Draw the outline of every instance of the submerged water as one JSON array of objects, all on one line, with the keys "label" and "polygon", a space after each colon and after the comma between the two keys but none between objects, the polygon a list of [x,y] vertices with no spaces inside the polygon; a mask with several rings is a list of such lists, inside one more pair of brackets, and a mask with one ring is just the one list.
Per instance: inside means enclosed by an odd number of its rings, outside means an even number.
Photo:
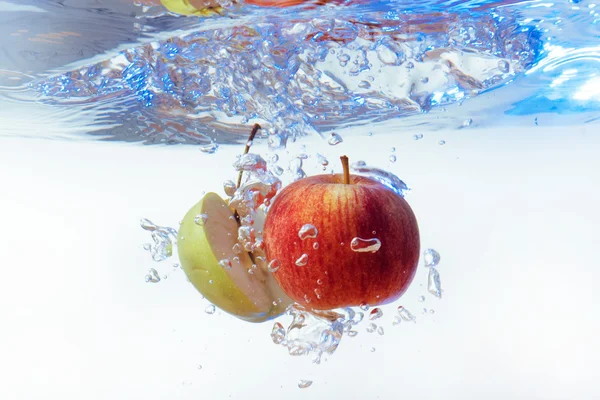
[{"label": "submerged water", "polygon": [[48,118],[39,109],[67,122],[69,136],[93,135],[104,139],[153,143],[200,143],[216,148],[216,143],[243,142],[249,123],[261,122],[275,147],[285,145],[287,138],[317,133],[327,136],[336,129],[396,119],[400,128],[430,129],[595,122],[600,99],[597,69],[600,58],[598,12],[594,2],[492,1],[390,1],[353,5],[270,9],[248,6],[230,7],[223,17],[199,18],[180,17],[165,12],[161,7],[145,7],[114,0],[101,2],[58,2],[4,3],[3,33],[8,39],[3,47],[0,99],[5,114],[17,107],[27,110],[35,118]]},{"label": "submerged water", "polygon": [[[183,17],[123,0],[53,1],[0,1],[0,184],[7,191],[0,201],[4,228],[0,236],[7,268],[0,286],[0,310],[7,320],[0,368],[9,383],[0,388],[0,398],[30,399],[56,395],[65,398],[290,398],[417,398],[597,398],[598,326],[592,316],[597,303],[595,284],[600,277],[589,250],[596,247],[600,194],[595,186],[600,108],[600,18],[594,1],[395,1],[281,9],[233,6],[223,15],[207,18]],[[176,257],[177,220],[209,190],[227,194],[250,225],[256,197],[269,198],[286,183],[326,171],[339,171],[338,155],[349,153],[353,173],[371,176],[407,199],[417,214],[422,237],[422,254],[414,284],[397,303],[374,308],[367,305],[315,314],[293,305],[284,316],[264,324],[247,324],[228,316],[197,293],[186,280]],[[349,245],[356,252],[376,252],[383,244],[375,237],[355,237]],[[248,155],[240,156],[253,122],[263,126]],[[318,228],[308,223],[298,231],[300,239],[318,238]],[[245,171],[247,179],[236,193],[236,172]],[[259,243],[255,236],[242,234],[251,248]],[[198,213],[193,223],[203,225],[207,217]],[[174,146],[125,146],[125,142]],[[306,259],[299,257],[298,268],[308,268]]]}]

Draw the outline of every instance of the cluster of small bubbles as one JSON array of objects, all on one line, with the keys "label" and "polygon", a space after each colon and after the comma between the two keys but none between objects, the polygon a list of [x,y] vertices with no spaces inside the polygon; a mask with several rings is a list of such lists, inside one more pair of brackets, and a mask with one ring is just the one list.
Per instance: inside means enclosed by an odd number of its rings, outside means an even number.
[{"label": "cluster of small bubbles", "polygon": [[149,269],[148,273],[145,277],[145,282],[150,283],[157,283],[161,281],[161,279],[156,269],[152,268],[150,269]]},{"label": "cluster of small bubbles", "polygon": [[216,312],[216,308],[215,305],[211,304],[209,304],[205,309],[205,313],[206,313],[210,315],[214,314]]},{"label": "cluster of small bubbles", "polygon": [[438,143],[440,145],[445,145],[446,143],[446,141],[444,140],[439,140]]},{"label": "cluster of small bubbles", "polygon": [[272,260],[268,263],[268,270],[273,273],[275,272],[280,268],[280,264],[278,260],[276,259]]},{"label": "cluster of small bubbles", "polygon": [[439,273],[436,268],[432,267],[429,270],[427,288],[428,292],[441,299],[442,293],[440,277]]},{"label": "cluster of small bubbles", "polygon": [[376,331],[377,327],[378,326],[374,323],[369,323],[366,328],[365,330],[369,333],[374,333]]},{"label": "cluster of small bubbles", "polygon": [[219,146],[217,143],[213,142],[210,143],[206,145],[203,145],[199,147],[200,151],[207,154],[213,154],[218,150]]},{"label": "cluster of small bubbles", "polygon": [[296,303],[287,308],[286,314],[293,318],[286,332],[281,324],[276,322],[271,333],[271,337],[274,343],[287,347],[289,355],[298,356],[313,354],[315,356],[313,362],[319,364],[323,355],[332,355],[336,350],[342,338],[344,329],[343,316],[333,311],[309,311]]},{"label": "cluster of small bubbles", "polygon": [[234,168],[238,171],[266,171],[267,167],[267,163],[260,155],[252,153],[246,153],[238,158],[233,164]]},{"label": "cluster of small bubbles", "polygon": [[224,182],[223,183],[223,189],[227,196],[232,197],[233,197],[237,189],[237,185],[232,180],[228,180]]},{"label": "cluster of small bubbles", "polygon": [[423,134],[414,134],[413,137],[414,140],[419,140],[423,138]]},{"label": "cluster of small bubbles", "polygon": [[140,222],[141,227],[145,230],[151,232],[151,236],[155,245],[145,246],[143,247],[151,252],[153,259],[158,262],[166,259],[172,255],[173,249],[173,243],[177,237],[177,231],[172,228],[159,226],[146,219],[142,219]]},{"label": "cluster of small bubbles", "polygon": [[435,250],[430,248],[425,250],[423,254],[424,262],[424,266],[428,268],[432,267],[436,267],[439,264],[441,257],[439,253]]},{"label": "cluster of small bubbles", "polygon": [[400,306],[396,309],[398,310],[398,314],[401,318],[401,319],[405,321],[409,321],[416,322],[416,317],[409,312],[405,307],[401,306]]},{"label": "cluster of small bubbles", "polygon": [[381,245],[381,241],[377,238],[364,239],[356,237],[351,240],[350,246],[353,251],[358,252],[368,252],[375,253],[380,249]]},{"label": "cluster of small bubbles", "polygon": [[328,144],[332,146],[338,145],[339,144],[343,142],[343,141],[342,137],[338,134],[334,132],[333,132],[329,135],[328,140]]},{"label": "cluster of small bubbles", "polygon": [[203,226],[205,225],[208,219],[208,215],[204,213],[202,213],[195,216],[194,221],[196,225]]},{"label": "cluster of small bubbles", "polygon": [[295,261],[295,265],[298,266],[306,266],[308,262],[308,256],[307,254],[303,254]]},{"label": "cluster of small bubbles", "polygon": [[382,317],[383,316],[383,312],[380,308],[376,307],[377,308],[372,309],[370,313],[369,318],[371,320],[376,320]]},{"label": "cluster of small bubbles", "polygon": [[302,389],[307,388],[311,386],[313,382],[312,380],[299,380],[298,383],[298,387]]},{"label": "cluster of small bubbles", "polygon": [[462,124],[463,127],[468,127],[472,125],[473,121],[471,118],[467,118],[469,119],[464,120]]}]

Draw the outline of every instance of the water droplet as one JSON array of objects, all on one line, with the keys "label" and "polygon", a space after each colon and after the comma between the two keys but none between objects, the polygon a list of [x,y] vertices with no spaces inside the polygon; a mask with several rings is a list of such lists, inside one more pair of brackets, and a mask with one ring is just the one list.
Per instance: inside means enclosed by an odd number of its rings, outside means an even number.
[{"label": "water droplet", "polygon": [[423,254],[424,258],[424,266],[429,268],[430,267],[436,267],[440,261],[440,254],[435,250],[430,248],[430,249],[425,250]]},{"label": "water droplet", "polygon": [[468,127],[472,125],[473,121],[470,117],[469,119],[464,120],[462,126],[464,127]]},{"label": "water droplet", "polygon": [[391,163],[395,163],[397,161],[397,157],[395,155],[391,155],[389,156],[389,160]]},{"label": "water droplet", "polygon": [[371,310],[369,317],[370,320],[376,320],[382,317],[383,315],[383,311],[379,308],[375,308]]},{"label": "water droplet", "polygon": [[150,251],[152,247],[150,243],[146,243],[143,245],[143,249],[147,251]]},{"label": "water droplet", "polygon": [[435,312],[435,310],[433,309],[431,309],[429,310],[430,314],[434,314]]},{"label": "water droplet", "polygon": [[329,163],[326,157],[318,153],[316,155],[318,161],[320,165],[325,166],[327,166]]},{"label": "water droplet", "polygon": [[273,166],[273,171],[277,176],[281,176],[283,174],[284,170],[281,166],[275,166],[274,168]]},{"label": "water droplet", "polygon": [[160,282],[161,279],[156,269],[152,268],[147,272],[149,272],[145,277],[145,281],[149,283],[156,283]]},{"label": "water droplet", "polygon": [[370,307],[369,306],[369,305],[365,303],[361,303],[359,307],[362,311],[368,311]]},{"label": "water droplet", "polygon": [[420,301],[418,302],[424,302],[425,300],[425,296],[421,295],[423,296],[420,296],[418,300]]},{"label": "water droplet", "polygon": [[206,145],[200,146],[200,151],[204,153],[211,154],[215,153],[217,150],[219,146],[217,143],[212,142]]},{"label": "water droplet", "polygon": [[445,140],[439,140],[438,143],[438,145],[445,145],[446,141],[445,143]]},{"label": "water droplet", "polygon": [[305,266],[308,262],[308,256],[307,254],[303,254],[295,261],[296,266]]},{"label": "water droplet", "polygon": [[329,137],[328,140],[328,144],[332,146],[338,145],[338,144],[343,142],[343,141],[342,137],[338,134],[334,132],[332,132]]},{"label": "water droplet", "polygon": [[538,118],[536,118],[538,117],[534,118],[534,123],[536,126],[540,126],[538,124]]},{"label": "water droplet", "polygon": [[377,56],[380,61],[384,64],[390,65],[394,65],[398,64],[399,57],[394,51],[384,44],[380,44],[376,49]]},{"label": "water droplet", "polygon": [[347,335],[350,337],[354,337],[358,335],[358,331],[351,330],[347,332]]},{"label": "water droplet", "polygon": [[428,311],[427,308],[423,308],[422,313],[423,314],[427,314]]},{"label": "water droplet", "polygon": [[227,196],[232,197],[233,197],[235,193],[237,188],[236,183],[235,184],[232,180],[228,180],[223,183],[223,189]]},{"label": "water droplet", "polygon": [[197,215],[196,215],[194,219],[195,224],[200,226],[204,226],[208,219],[208,215],[204,213],[202,213]]},{"label": "water droplet", "polygon": [[379,328],[378,326],[377,333],[380,335],[384,335],[384,328],[380,326]]},{"label": "water droplet", "polygon": [[231,260],[227,259],[223,259],[219,261],[219,265],[224,269],[226,270],[230,270],[232,268],[232,264]]},{"label": "water droplet", "polygon": [[350,246],[352,250],[356,252],[371,252],[373,253],[379,250],[381,246],[381,242],[378,238],[364,239],[357,237],[352,239]]},{"label": "water droplet", "polygon": [[209,304],[205,309],[205,313],[211,315],[215,313],[216,309],[215,305],[211,304]]},{"label": "water droplet", "polygon": [[508,62],[504,60],[500,60],[498,63],[498,69],[503,73],[508,73],[510,70],[510,66]]},{"label": "water droplet", "polygon": [[423,138],[423,134],[414,134],[413,137],[414,140],[419,140]]},{"label": "water droplet", "polygon": [[313,244],[313,249],[317,250],[319,248],[319,244],[320,243],[316,242]]},{"label": "water droplet", "polygon": [[304,224],[300,229],[298,233],[299,239],[304,240],[310,238],[316,238],[318,235],[318,231],[316,227],[310,224]]},{"label": "water droplet", "polygon": [[375,347],[371,347],[370,351],[373,352],[377,351],[376,350],[376,348]]},{"label": "water droplet", "polygon": [[400,316],[397,315],[396,317],[395,315],[392,323],[392,325],[395,325],[393,326],[400,324],[402,320]]},{"label": "water droplet", "polygon": [[311,386],[313,382],[312,380],[299,380],[298,383],[298,387],[302,389],[307,388]]},{"label": "water droplet", "polygon": [[376,331],[377,327],[378,326],[374,323],[370,323],[366,328],[366,330],[368,333],[372,333]]},{"label": "water droplet", "polygon": [[212,284],[211,285],[215,282],[212,280],[207,281],[210,283],[208,284]]},{"label": "water droplet", "polygon": [[364,89],[368,89],[372,86],[371,85],[368,81],[362,80],[364,81],[359,82],[358,87]]},{"label": "water droplet", "polygon": [[323,281],[320,279],[318,279],[317,282],[318,285],[322,285]]},{"label": "water droplet", "polygon": [[275,259],[275,260],[270,261],[268,265],[268,270],[273,273],[277,271],[280,267],[280,265],[279,261]]},{"label": "water droplet", "polygon": [[286,336],[285,330],[282,324],[278,322],[275,322],[272,329],[271,336],[273,343],[277,344],[281,344],[285,339],[285,334]]},{"label": "water droplet", "polygon": [[401,306],[399,306],[397,310],[400,317],[405,321],[415,321],[416,323],[416,317],[409,312],[405,307]]},{"label": "water droplet", "polygon": [[204,367],[202,365],[198,365],[197,369],[200,370]]},{"label": "water droplet", "polygon": [[441,298],[442,293],[441,292],[441,285],[439,272],[434,268],[433,267],[429,269],[428,280],[428,286],[427,288],[430,293],[439,298]]},{"label": "water droplet", "polygon": [[423,84],[427,84],[429,82],[429,78],[427,77],[423,77],[421,80],[421,81]]}]

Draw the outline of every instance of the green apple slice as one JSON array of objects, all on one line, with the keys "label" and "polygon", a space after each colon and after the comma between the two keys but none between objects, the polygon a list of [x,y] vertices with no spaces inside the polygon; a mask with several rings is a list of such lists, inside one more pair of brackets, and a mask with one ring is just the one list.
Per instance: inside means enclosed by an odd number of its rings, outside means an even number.
[{"label": "green apple slice", "polygon": [[[248,253],[244,251],[236,253],[233,247],[237,244],[238,225],[231,210],[222,198],[214,193],[208,193],[186,213],[179,230],[178,254],[183,269],[194,287],[212,303],[224,311],[244,320],[252,322],[261,322],[281,314],[289,303],[289,299],[285,296],[265,266],[253,267],[253,261]],[[200,214],[206,218],[197,218]],[[227,259],[230,263],[222,262]]]}]

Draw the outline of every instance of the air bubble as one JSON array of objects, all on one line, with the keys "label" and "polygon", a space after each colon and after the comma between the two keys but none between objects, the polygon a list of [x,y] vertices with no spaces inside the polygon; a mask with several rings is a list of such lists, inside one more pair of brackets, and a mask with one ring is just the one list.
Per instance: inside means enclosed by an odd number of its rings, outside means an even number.
[{"label": "air bubble", "polygon": [[214,154],[217,150],[219,146],[217,143],[211,142],[210,144],[204,145],[199,148],[201,152],[208,154]]},{"label": "air bubble", "polygon": [[303,254],[295,261],[296,266],[305,266],[308,262],[308,256],[307,254]]},{"label": "air bubble", "polygon": [[315,238],[318,236],[318,232],[317,228],[313,225],[309,224],[304,224],[300,229],[298,233],[299,239],[304,240],[310,238]]},{"label": "air bubble", "polygon": [[419,140],[423,138],[423,134],[414,134],[413,137],[414,140]]},{"label": "air bubble", "polygon": [[223,189],[227,196],[232,197],[233,197],[237,189],[237,187],[235,183],[231,180],[228,180],[223,183]]},{"label": "air bubble", "polygon": [[204,226],[208,219],[208,215],[204,213],[202,213],[197,215],[196,215],[194,219],[195,224],[200,226]]},{"label": "air bubble", "polygon": [[464,120],[462,126],[464,127],[468,127],[472,125],[473,121],[470,117],[469,119]]},{"label": "air bubble", "polygon": [[416,317],[409,312],[405,307],[401,306],[399,306],[397,310],[400,317],[405,321],[411,321],[415,322],[416,321]]},{"label": "air bubble", "polygon": [[383,315],[383,311],[379,308],[373,308],[375,309],[371,310],[369,317],[370,320],[376,320],[382,317]]},{"label": "air bubble", "polygon": [[430,248],[426,250],[423,252],[424,266],[429,268],[431,267],[435,267],[439,264],[440,260],[440,254],[435,250]]},{"label": "air bubble", "polygon": [[310,387],[312,385],[313,381],[309,380],[299,380],[298,383],[298,387],[302,389]]},{"label": "air bubble", "polygon": [[275,322],[272,329],[271,336],[273,343],[277,344],[281,344],[285,339],[285,334],[286,336],[285,330],[282,324],[278,322]]},{"label": "air bubble", "polygon": [[370,323],[366,328],[366,330],[368,333],[372,333],[376,331],[377,327],[378,326],[374,323]]},{"label": "air bubble", "polygon": [[152,268],[147,272],[149,272],[145,277],[145,281],[148,283],[157,283],[161,281],[161,279],[156,269]]},{"label": "air bubble", "polygon": [[275,259],[275,260],[270,261],[268,265],[268,270],[273,273],[277,271],[280,267],[280,265],[279,261]]},{"label": "air bubble", "polygon": [[319,248],[319,244],[320,243],[316,242],[313,244],[313,249],[317,250]]},{"label": "air bubble", "polygon": [[391,163],[395,163],[397,161],[397,157],[395,155],[391,155],[389,156],[389,160]]},{"label": "air bubble", "polygon": [[332,132],[329,137],[328,140],[328,144],[332,146],[338,145],[338,144],[343,142],[343,141],[342,137],[338,134],[334,132]]},{"label": "air bubble", "polygon": [[211,304],[205,308],[205,313],[209,314],[210,315],[214,314],[216,312],[216,308],[215,305]]},{"label": "air bubble", "polygon": [[224,269],[226,270],[230,270],[232,268],[232,264],[231,260],[227,259],[223,259],[219,261],[219,265]]},{"label": "air bubble", "polygon": [[352,239],[350,246],[352,250],[356,252],[372,252],[372,253],[376,252],[381,248],[381,242],[378,238],[364,239],[357,237]]},{"label": "air bubble", "polygon": [[439,298],[441,298],[442,293],[441,288],[441,284],[439,272],[434,268],[433,267],[429,269],[428,280],[428,291],[435,296]]}]

